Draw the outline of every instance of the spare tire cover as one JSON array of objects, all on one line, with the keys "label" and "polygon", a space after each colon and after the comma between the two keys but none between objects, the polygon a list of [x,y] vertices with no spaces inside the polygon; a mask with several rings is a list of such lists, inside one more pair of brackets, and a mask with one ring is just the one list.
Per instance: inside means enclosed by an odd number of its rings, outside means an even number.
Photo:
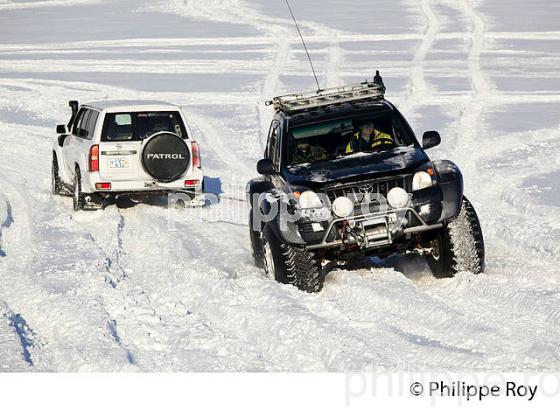
[{"label": "spare tire cover", "polygon": [[187,171],[190,161],[190,153],[187,144],[182,138],[175,134],[167,132],[163,132],[154,135],[147,140],[142,151],[142,163],[146,172],[156,180],[162,182],[170,182],[177,179]]}]

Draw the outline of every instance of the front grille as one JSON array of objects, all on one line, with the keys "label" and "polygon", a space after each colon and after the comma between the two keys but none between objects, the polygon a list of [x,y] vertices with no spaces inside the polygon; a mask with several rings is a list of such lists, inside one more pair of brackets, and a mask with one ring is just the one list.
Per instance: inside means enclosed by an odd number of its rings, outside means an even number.
[{"label": "front grille", "polygon": [[331,202],[341,196],[345,196],[351,199],[354,203],[357,206],[361,205],[365,200],[369,202],[371,198],[375,198],[381,195],[386,198],[389,191],[393,188],[398,187],[403,188],[406,192],[411,192],[412,178],[411,176],[401,176],[397,177],[394,177],[378,179],[366,182],[361,182],[357,184],[349,186],[342,186],[325,190],[325,192],[331,201]]}]

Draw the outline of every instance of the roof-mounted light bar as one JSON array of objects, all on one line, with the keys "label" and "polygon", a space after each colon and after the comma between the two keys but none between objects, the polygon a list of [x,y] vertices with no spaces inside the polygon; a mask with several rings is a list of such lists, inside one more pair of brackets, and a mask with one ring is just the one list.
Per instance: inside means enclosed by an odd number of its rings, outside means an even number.
[{"label": "roof-mounted light bar", "polygon": [[331,88],[314,93],[304,93],[292,94],[276,97],[273,100],[265,102],[267,106],[273,105],[276,110],[292,113],[330,105],[345,103],[358,102],[364,100],[379,99],[383,98],[386,90],[378,70],[372,82],[366,81],[359,84]]}]

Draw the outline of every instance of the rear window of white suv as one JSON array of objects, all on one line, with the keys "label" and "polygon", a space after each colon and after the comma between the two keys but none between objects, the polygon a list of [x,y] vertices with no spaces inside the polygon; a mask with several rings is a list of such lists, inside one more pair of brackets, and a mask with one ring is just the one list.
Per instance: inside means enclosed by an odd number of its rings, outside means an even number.
[{"label": "rear window of white suv", "polygon": [[109,113],[105,115],[105,119],[103,127],[101,140],[106,142],[113,141],[137,141],[145,139],[156,133],[163,132],[171,132],[183,138],[187,138],[187,133],[179,112],[159,112],[137,112]]}]

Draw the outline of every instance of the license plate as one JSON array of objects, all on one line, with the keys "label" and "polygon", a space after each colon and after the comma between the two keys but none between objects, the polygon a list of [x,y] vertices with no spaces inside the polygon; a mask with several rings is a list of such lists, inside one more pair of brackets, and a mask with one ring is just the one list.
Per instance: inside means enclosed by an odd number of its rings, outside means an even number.
[{"label": "license plate", "polygon": [[109,164],[110,168],[116,169],[123,168],[128,168],[129,166],[129,164],[128,159],[124,158],[112,158],[108,161],[110,162]]},{"label": "license plate", "polygon": [[144,187],[148,189],[157,189],[159,187],[159,183],[158,185],[157,181],[153,181],[149,182],[145,182],[144,184]]}]

